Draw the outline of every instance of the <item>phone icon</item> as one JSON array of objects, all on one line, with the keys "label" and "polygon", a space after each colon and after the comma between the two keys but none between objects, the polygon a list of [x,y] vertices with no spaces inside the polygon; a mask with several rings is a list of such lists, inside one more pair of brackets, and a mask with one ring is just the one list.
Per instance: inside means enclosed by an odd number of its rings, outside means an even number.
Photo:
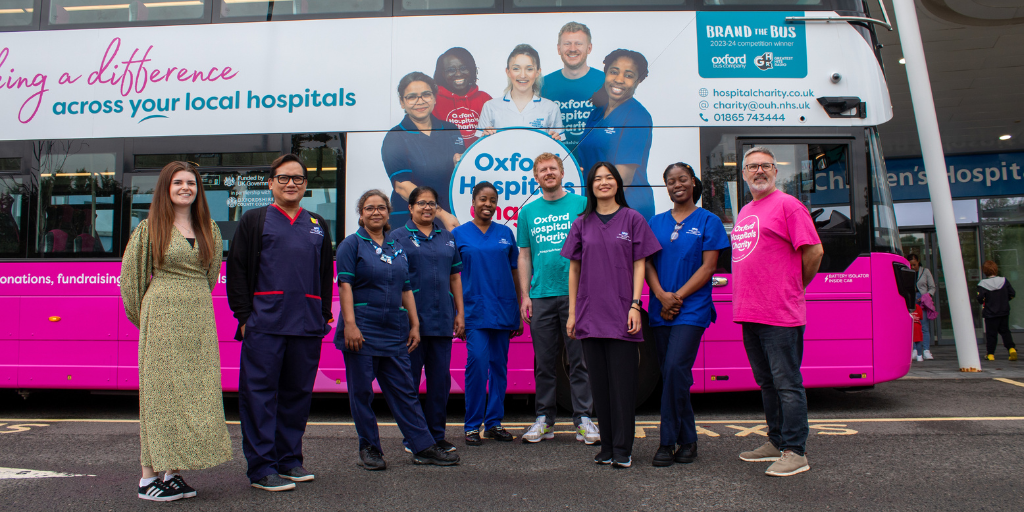
[{"label": "phone icon", "polygon": [[699,113],[700,118],[705,122],[709,122],[709,120],[702,114],[704,113]]}]

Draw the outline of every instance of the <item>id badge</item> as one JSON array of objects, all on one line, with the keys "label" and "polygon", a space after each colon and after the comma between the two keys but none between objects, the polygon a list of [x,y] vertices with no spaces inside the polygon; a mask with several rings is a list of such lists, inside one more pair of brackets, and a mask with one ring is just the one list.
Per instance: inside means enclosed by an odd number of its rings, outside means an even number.
[{"label": "id badge", "polygon": [[393,258],[390,256],[382,254],[380,257],[381,261],[382,261],[390,265],[393,261]]}]

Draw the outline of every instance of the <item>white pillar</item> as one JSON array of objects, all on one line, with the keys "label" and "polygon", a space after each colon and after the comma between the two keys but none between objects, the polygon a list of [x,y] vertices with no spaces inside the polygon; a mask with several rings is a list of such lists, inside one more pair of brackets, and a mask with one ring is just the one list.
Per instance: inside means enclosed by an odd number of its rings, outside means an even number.
[{"label": "white pillar", "polygon": [[980,361],[966,279],[939,130],[914,0],[893,0],[894,10],[906,68],[924,163],[928,182],[928,186],[942,261],[942,265],[959,364],[961,371],[980,371]]}]

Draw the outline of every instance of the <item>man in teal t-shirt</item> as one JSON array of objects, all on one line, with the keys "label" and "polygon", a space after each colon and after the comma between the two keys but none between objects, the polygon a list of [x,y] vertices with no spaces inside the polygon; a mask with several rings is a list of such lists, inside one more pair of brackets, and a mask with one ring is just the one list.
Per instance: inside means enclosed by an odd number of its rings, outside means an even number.
[{"label": "man in teal t-shirt", "polygon": [[523,436],[524,441],[535,442],[552,438],[557,408],[556,396],[557,374],[563,343],[568,357],[574,423],[578,439],[589,445],[601,440],[598,428],[590,419],[593,403],[581,341],[567,336],[566,327],[569,312],[568,287],[569,260],[559,255],[572,223],[585,208],[587,200],[584,196],[570,193],[563,188],[564,169],[561,158],[551,153],[543,153],[534,159],[534,176],[543,193],[542,197],[523,207],[519,213],[517,243],[521,249],[518,262],[522,289],[529,289],[529,294],[522,299],[521,314],[524,322],[530,324],[535,355],[536,421]]},{"label": "man in teal t-shirt", "polygon": [[557,51],[563,63],[563,68],[545,76],[541,93],[542,97],[554,101],[560,107],[566,139],[564,143],[570,151],[573,151],[583,135],[586,122],[594,108],[589,98],[604,85],[605,74],[599,70],[588,66],[587,58],[592,49],[590,29],[585,25],[575,22],[570,22],[563,26],[559,32]]}]

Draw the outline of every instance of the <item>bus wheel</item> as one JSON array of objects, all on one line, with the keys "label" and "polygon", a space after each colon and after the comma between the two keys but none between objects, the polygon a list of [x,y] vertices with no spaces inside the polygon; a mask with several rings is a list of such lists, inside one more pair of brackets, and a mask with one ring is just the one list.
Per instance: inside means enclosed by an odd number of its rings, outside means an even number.
[{"label": "bus wheel", "polygon": [[[642,330],[644,342],[638,344],[639,358],[638,377],[635,403],[638,408],[648,400],[657,387],[661,376],[656,343],[653,331],[649,324],[647,312],[642,313],[643,326]],[[560,408],[571,413],[573,411],[568,371],[569,366],[566,352],[563,347],[561,362],[557,371],[557,403]]]}]

